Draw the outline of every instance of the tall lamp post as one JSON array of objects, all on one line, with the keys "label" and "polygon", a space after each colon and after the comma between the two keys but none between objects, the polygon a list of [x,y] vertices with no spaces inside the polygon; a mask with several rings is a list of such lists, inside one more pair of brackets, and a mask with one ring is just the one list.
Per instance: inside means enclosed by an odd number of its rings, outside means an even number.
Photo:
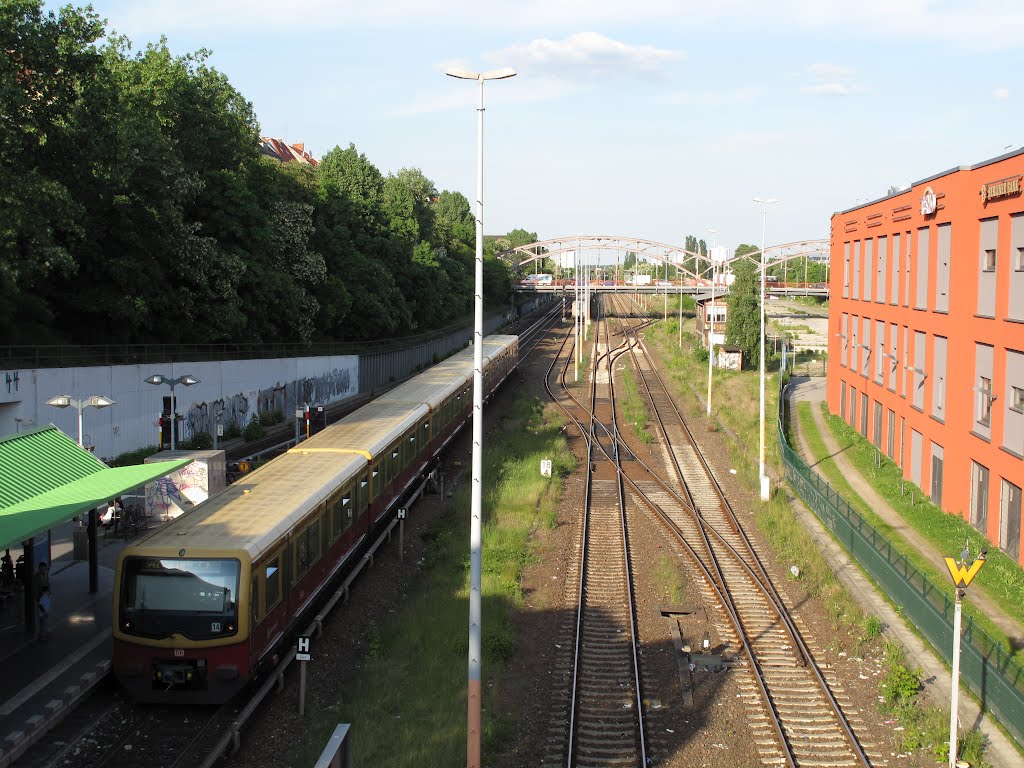
[{"label": "tall lamp post", "polygon": [[147,383],[153,385],[169,385],[171,390],[171,404],[170,409],[171,413],[170,448],[171,452],[175,450],[176,413],[176,402],[174,394],[174,389],[176,385],[191,386],[200,383],[200,380],[193,376],[188,374],[173,378],[158,374],[154,374],[144,380]]},{"label": "tall lamp post", "polygon": [[[60,408],[74,407],[77,411],[78,439],[78,445],[83,448],[83,410],[88,407],[94,407],[100,409],[116,404],[111,398],[101,395],[94,395],[87,398],[74,398],[68,395],[58,395],[47,400],[46,404]],[[88,528],[86,533],[89,561],[89,593],[96,593],[98,589],[98,583],[96,527],[96,508],[91,508],[88,513]],[[74,535],[76,540],[80,534],[76,532],[81,529],[80,516]]]},{"label": "tall lamp post", "polygon": [[92,407],[100,409],[114,405],[115,401],[103,395],[95,395],[82,399],[74,398],[68,395],[58,395],[47,400],[45,404],[60,408],[74,407],[77,411],[78,441],[79,446],[83,448],[83,420],[82,413],[85,408]]},{"label": "tall lamp post", "polygon": [[[709,356],[708,371],[707,417],[710,417],[712,412],[712,376],[714,345],[715,292],[715,274],[714,251],[715,245],[713,244],[710,252],[710,258],[712,270],[712,284],[710,324],[709,328],[708,345],[708,354]],[[712,236],[713,243],[715,243],[714,236],[718,231],[713,228],[709,228],[708,231]]]},{"label": "tall lamp post", "polygon": [[760,372],[759,405],[760,421],[759,444],[759,470],[760,496],[762,501],[768,501],[770,488],[765,466],[765,289],[765,241],[767,208],[769,204],[779,202],[774,198],[763,198],[757,197],[752,200],[762,206],[762,231],[760,261]]},{"label": "tall lamp post", "polygon": [[467,749],[467,768],[479,768],[481,761],[482,704],[481,699],[481,578],[482,499],[483,378],[482,373],[483,304],[483,148],[484,82],[488,80],[507,79],[517,75],[512,67],[480,73],[457,69],[447,69],[447,75],[459,79],[476,80],[479,86],[478,93],[476,207],[475,313],[474,332],[474,400],[471,503],[471,545],[469,615]]}]

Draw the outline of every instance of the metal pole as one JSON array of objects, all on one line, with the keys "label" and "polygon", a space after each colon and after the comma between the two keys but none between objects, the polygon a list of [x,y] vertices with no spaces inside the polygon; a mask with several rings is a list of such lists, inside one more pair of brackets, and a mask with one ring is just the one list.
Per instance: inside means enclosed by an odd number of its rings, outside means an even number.
[{"label": "metal pole", "polygon": [[760,365],[761,371],[760,404],[761,428],[758,443],[758,469],[761,486],[761,501],[768,502],[769,490],[769,483],[768,476],[765,471],[765,231],[768,219],[768,204],[778,202],[773,198],[755,198],[754,201],[761,204],[761,354]]},{"label": "metal pole", "polygon": [[74,402],[77,411],[78,423],[78,443],[80,447],[84,447],[83,438],[83,411],[84,405],[80,402]]},{"label": "metal pole", "polygon": [[176,404],[174,394],[175,385],[173,381],[170,384],[171,393],[170,414],[171,426],[170,433],[170,450],[175,451],[176,412]]},{"label": "metal pole", "polygon": [[769,483],[765,469],[765,305],[765,244],[767,203],[762,201],[762,230],[760,264],[761,269],[760,282],[760,314],[759,407],[759,472],[760,496],[762,501],[767,501],[769,497]]},{"label": "metal pole", "polygon": [[948,768],[956,768],[957,756],[958,697],[959,693],[960,660],[961,638],[962,610],[963,592],[958,587],[956,591],[953,636],[953,646],[950,723],[949,752]]},{"label": "metal pole", "polygon": [[473,417],[472,477],[471,496],[471,541],[469,615],[467,768],[479,768],[481,760],[482,703],[481,698],[481,622],[482,618],[481,581],[482,500],[483,382],[482,369],[483,309],[483,155],[484,81],[482,77],[478,80],[478,92],[476,208],[476,251],[475,274]]},{"label": "metal pole", "polygon": [[677,268],[677,276],[679,280],[679,311],[678,344],[680,351],[682,344],[682,331],[683,315],[682,311],[683,283],[682,272]]},{"label": "metal pole", "polygon": [[710,417],[712,412],[712,377],[714,346],[714,328],[715,306],[715,279],[714,262],[712,259],[712,289],[710,315],[710,321],[708,339],[708,381],[707,404],[707,416]]}]

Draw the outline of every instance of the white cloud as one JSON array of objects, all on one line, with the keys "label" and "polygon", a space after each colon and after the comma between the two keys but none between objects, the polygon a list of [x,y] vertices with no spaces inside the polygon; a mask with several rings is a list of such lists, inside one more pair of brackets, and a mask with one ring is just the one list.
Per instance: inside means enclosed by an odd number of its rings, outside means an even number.
[{"label": "white cloud", "polygon": [[760,91],[752,87],[743,87],[725,91],[677,92],[667,94],[661,101],[667,105],[705,107],[722,106],[734,104],[743,104],[755,101],[760,96]]},{"label": "white cloud", "polygon": [[822,80],[841,80],[845,81],[852,80],[856,73],[855,70],[829,63],[816,63],[807,67],[806,72],[807,76],[813,79]]},{"label": "white cloud", "polygon": [[630,45],[594,32],[584,32],[571,35],[562,40],[536,39],[526,44],[514,45],[486,56],[491,60],[510,64],[525,72],[572,80],[586,79],[590,80],[614,78],[659,77],[667,76],[669,65],[683,56],[681,52],[655,48],[649,45]]},{"label": "white cloud", "polygon": [[799,88],[802,93],[814,95],[838,95],[842,96],[849,95],[853,90],[849,84],[834,82],[832,83],[825,83]]},{"label": "white cloud", "polygon": [[1010,98],[1010,93],[1009,88],[1001,87],[994,90],[992,94],[997,100],[1006,100]]},{"label": "white cloud", "polygon": [[811,95],[822,96],[846,96],[856,92],[867,90],[855,82],[856,70],[831,63],[821,62],[809,65],[801,75],[802,79],[812,83],[799,88],[800,92]]}]

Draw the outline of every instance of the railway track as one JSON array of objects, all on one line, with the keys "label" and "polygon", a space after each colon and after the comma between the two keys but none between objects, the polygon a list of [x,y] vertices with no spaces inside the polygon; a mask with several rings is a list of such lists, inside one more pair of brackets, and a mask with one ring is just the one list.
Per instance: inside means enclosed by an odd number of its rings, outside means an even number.
[{"label": "railway track", "polygon": [[[617,460],[605,450],[595,451],[597,416],[614,417],[614,393],[610,375],[612,359],[622,350],[613,350],[606,330],[603,344],[599,323],[594,347],[602,352],[594,355],[588,406],[582,409],[567,380],[569,364],[576,352],[567,334],[546,375],[546,386],[575,422],[586,445],[589,470],[583,487],[584,511],[575,594],[575,624],[573,628],[565,736],[555,741],[562,747],[547,755],[544,765],[593,766],[600,765],[647,766],[642,688],[629,547],[626,499]],[[557,386],[551,384],[552,373],[557,377]]]},{"label": "railway track", "polygon": [[[629,354],[660,434],[663,457],[662,467],[649,466],[632,453],[618,431],[614,414],[609,418],[591,403],[588,446],[592,452],[596,449],[610,461],[631,453],[628,471],[619,470],[620,482],[631,488],[635,498],[656,513],[691,558],[693,564],[704,576],[701,590],[703,601],[717,616],[721,643],[739,652],[737,670],[750,676],[750,683],[744,686],[743,698],[762,762],[767,765],[809,766],[865,766],[883,764],[881,757],[873,763],[858,741],[851,722],[824,670],[817,665],[807,642],[768,575],[654,366],[636,335],[637,325],[623,324],[622,332],[628,341],[617,348],[616,354]],[[610,366],[606,378],[613,391],[614,378]],[[574,409],[586,408],[574,397]],[[601,466],[591,457],[590,468]],[[598,367],[595,360],[595,394]],[[611,349],[604,359],[612,360]]]}]

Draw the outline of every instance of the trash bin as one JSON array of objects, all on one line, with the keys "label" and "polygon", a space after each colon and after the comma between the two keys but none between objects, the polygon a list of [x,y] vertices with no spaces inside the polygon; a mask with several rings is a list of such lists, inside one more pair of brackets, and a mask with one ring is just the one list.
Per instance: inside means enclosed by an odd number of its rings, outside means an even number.
[{"label": "trash bin", "polygon": [[74,560],[88,560],[88,529],[83,526],[78,526],[73,529],[73,556]]}]

